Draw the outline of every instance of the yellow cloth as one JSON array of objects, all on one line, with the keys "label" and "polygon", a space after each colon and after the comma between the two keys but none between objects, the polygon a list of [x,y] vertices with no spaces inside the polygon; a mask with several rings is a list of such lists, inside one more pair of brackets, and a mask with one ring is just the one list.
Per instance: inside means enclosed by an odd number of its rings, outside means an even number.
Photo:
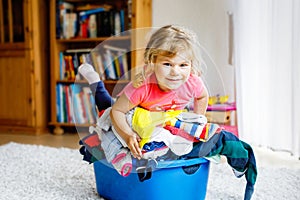
[{"label": "yellow cloth", "polygon": [[156,126],[162,126],[166,123],[165,122],[169,121],[177,116],[181,113],[187,111],[185,110],[180,110],[160,111],[157,112],[149,111],[142,108],[138,107],[135,110],[132,120],[132,126],[134,131],[136,131],[141,138],[140,147],[143,147],[146,143],[150,141],[153,132]]}]

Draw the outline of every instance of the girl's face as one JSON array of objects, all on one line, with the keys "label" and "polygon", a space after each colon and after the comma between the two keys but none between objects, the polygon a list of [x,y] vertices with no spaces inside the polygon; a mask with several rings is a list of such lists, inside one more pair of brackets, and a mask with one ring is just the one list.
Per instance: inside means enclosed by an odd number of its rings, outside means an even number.
[{"label": "girl's face", "polygon": [[191,72],[191,60],[188,60],[184,53],[183,54],[177,53],[175,56],[171,57],[162,56],[162,55],[157,56],[156,61],[154,67],[154,72],[156,76],[158,83],[159,88],[164,91],[168,91],[177,89],[188,80],[189,77]]}]

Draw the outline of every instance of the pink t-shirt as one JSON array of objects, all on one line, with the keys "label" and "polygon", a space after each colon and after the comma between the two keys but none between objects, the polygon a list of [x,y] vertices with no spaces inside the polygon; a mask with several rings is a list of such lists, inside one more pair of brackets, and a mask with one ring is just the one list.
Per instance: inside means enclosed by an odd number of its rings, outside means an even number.
[{"label": "pink t-shirt", "polygon": [[159,111],[163,110],[163,111],[171,109],[176,110],[180,110],[185,108],[194,98],[199,98],[204,88],[204,84],[200,77],[191,74],[186,82],[181,86],[178,89],[166,92],[161,90],[158,86],[157,81],[155,74],[153,74],[145,80],[143,85],[138,88],[133,87],[132,83],[130,83],[124,88],[122,93],[124,93],[130,101],[131,103],[135,105],[151,111]]}]

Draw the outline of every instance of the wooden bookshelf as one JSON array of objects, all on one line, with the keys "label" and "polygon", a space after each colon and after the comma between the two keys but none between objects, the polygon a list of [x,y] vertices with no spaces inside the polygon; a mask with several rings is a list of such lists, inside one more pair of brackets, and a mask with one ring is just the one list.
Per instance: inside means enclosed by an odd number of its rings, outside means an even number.
[{"label": "wooden bookshelf", "polygon": [[[90,123],[82,123],[82,124],[70,122],[60,122],[57,117],[59,114],[57,111],[57,85],[65,85],[69,86],[73,84],[86,85],[88,84],[83,80],[70,80],[63,78],[62,80],[61,68],[60,64],[62,60],[61,58],[62,52],[72,49],[86,49],[88,48],[93,49],[101,43],[106,42],[113,45],[120,44],[123,49],[123,44],[130,49],[135,49],[141,42],[138,36],[134,34],[127,34],[120,36],[111,37],[110,35],[104,36],[97,33],[97,37],[86,37],[86,35],[81,33],[73,36],[69,37],[67,34],[59,32],[57,28],[57,11],[58,9],[57,0],[50,0],[50,83],[51,97],[50,101],[51,105],[51,119],[49,124],[53,129],[54,134],[64,134],[64,128],[75,127],[88,127]],[[151,27],[152,21],[152,0],[95,0],[64,0],[69,4],[73,5],[75,10],[80,7],[84,7],[89,4],[91,6],[99,5],[104,5],[113,9],[124,13],[123,28],[125,32],[128,30],[145,27]],[[130,80],[131,75],[127,80],[104,80],[105,85],[111,94],[114,94],[122,89]],[[137,72],[132,69],[136,66],[141,55],[135,51],[131,51],[126,55],[128,67],[130,69],[132,74]],[[81,32],[84,29],[80,29]],[[111,35],[115,35],[112,32]]]}]

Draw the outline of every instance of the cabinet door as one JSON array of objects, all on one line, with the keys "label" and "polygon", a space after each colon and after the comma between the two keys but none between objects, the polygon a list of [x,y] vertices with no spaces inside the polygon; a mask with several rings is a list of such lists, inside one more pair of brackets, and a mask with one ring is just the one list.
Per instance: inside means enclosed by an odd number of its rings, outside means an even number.
[{"label": "cabinet door", "polygon": [[28,22],[30,18],[28,16],[29,12],[28,5],[31,1],[17,0],[1,0],[0,3],[0,68],[0,92],[1,90],[0,103],[1,107],[0,112],[0,126],[12,126],[16,128],[22,126],[30,127],[34,125],[35,122],[34,117],[35,110],[34,109],[34,96],[32,87],[33,85],[33,70],[32,68],[33,64],[31,60],[30,41]]},{"label": "cabinet door", "polygon": [[0,102],[1,107],[0,112],[0,125],[32,126],[33,125],[32,116],[33,105],[32,104],[31,75],[28,63],[30,63],[28,59],[28,53],[24,50],[6,50],[0,49],[0,89],[1,93]]}]

